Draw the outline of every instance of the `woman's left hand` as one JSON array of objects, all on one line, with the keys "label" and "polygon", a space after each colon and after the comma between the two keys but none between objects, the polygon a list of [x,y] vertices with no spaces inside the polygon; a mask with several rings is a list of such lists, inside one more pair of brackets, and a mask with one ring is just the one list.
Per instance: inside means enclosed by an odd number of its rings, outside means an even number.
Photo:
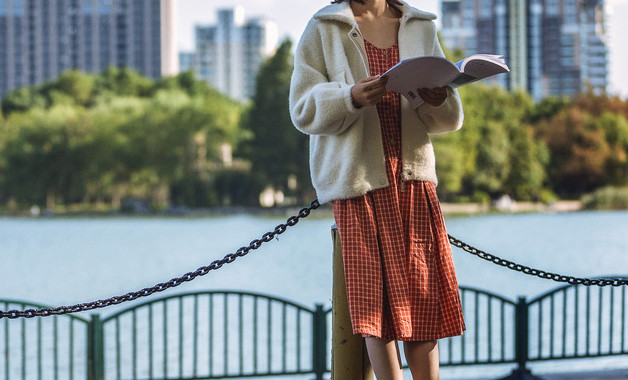
[{"label": "woman's left hand", "polygon": [[446,99],[448,95],[447,88],[445,87],[439,87],[435,88],[430,88],[432,89],[424,88],[418,88],[417,91],[418,95],[427,103],[433,106],[440,106]]}]

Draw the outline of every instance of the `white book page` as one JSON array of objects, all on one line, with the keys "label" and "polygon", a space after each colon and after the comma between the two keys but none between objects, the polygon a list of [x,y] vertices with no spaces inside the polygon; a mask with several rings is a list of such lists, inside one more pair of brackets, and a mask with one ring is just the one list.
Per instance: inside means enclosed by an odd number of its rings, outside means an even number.
[{"label": "white book page", "polygon": [[460,74],[458,68],[452,63],[444,58],[436,56],[424,56],[405,60],[396,65],[381,76],[388,76],[387,89],[397,92],[404,96],[414,108],[423,102],[417,93],[417,88],[428,88],[443,87],[447,85]]},{"label": "white book page", "polygon": [[509,72],[509,68],[505,63],[502,57],[497,55],[481,54],[475,54],[462,61],[460,65],[461,71],[468,75],[475,77],[478,80],[497,74]]}]

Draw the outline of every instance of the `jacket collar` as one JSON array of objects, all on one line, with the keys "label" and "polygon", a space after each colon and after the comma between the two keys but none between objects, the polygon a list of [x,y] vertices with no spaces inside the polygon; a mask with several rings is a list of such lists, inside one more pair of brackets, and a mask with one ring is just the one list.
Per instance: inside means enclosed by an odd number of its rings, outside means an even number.
[{"label": "jacket collar", "polygon": [[[320,20],[340,21],[356,27],[356,22],[348,0],[341,3],[331,4],[318,11],[313,17]],[[435,14],[419,10],[409,5],[405,2],[402,3],[405,4],[401,7],[402,13],[401,21],[406,21],[410,19],[435,20],[437,18]]]}]

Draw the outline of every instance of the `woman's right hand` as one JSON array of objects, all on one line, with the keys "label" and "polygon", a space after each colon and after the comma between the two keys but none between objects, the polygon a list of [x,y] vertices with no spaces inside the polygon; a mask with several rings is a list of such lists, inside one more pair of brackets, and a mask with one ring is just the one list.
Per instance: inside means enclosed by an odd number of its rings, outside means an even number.
[{"label": "woman's right hand", "polygon": [[351,94],[353,103],[356,108],[367,106],[373,106],[383,98],[386,93],[386,85],[388,77],[370,76],[371,77],[364,78],[357,82],[351,89]]}]

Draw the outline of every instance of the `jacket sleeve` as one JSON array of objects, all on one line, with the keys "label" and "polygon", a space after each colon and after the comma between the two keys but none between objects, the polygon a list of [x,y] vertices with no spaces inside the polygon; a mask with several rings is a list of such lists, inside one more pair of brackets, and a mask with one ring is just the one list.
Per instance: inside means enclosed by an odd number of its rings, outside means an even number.
[{"label": "jacket sleeve", "polygon": [[297,47],[295,58],[294,69],[291,80],[289,102],[290,113],[292,121],[296,128],[306,134],[313,135],[335,135],[343,132],[358,119],[361,111],[353,106],[350,92],[352,86],[347,83],[346,72],[342,70],[337,73],[329,73],[325,63],[325,53],[323,49],[324,44],[321,35],[316,27],[316,21],[312,21],[308,25]]},{"label": "jacket sleeve", "polygon": [[[432,134],[439,134],[458,130],[462,127],[464,116],[459,95],[457,90],[447,86],[448,95],[444,103],[438,106],[434,106],[424,103],[417,108],[418,115],[425,124],[428,132]],[[439,43],[437,38],[435,38],[434,45],[434,55],[445,56]]]}]

